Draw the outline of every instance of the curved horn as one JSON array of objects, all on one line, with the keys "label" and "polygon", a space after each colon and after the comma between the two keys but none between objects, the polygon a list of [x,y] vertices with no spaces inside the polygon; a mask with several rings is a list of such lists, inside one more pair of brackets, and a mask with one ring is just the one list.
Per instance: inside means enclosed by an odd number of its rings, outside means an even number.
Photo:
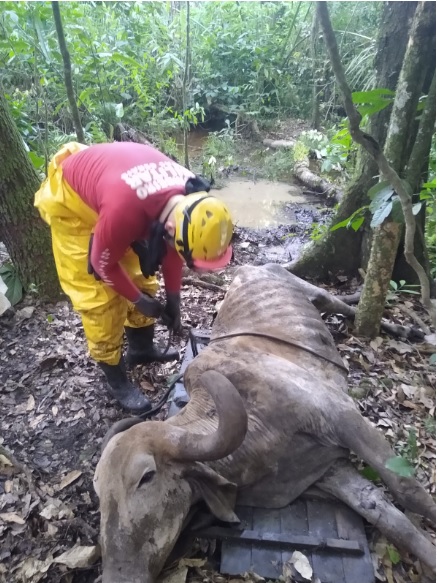
[{"label": "curved horn", "polygon": [[213,433],[208,435],[191,433],[184,430],[178,435],[172,432],[168,437],[167,450],[173,458],[182,461],[212,461],[225,457],[237,449],[245,438],[248,420],[243,401],[235,387],[226,377],[215,371],[211,370],[202,373],[199,380],[211,396],[216,407],[219,422],[217,430]]},{"label": "curved horn", "polygon": [[102,443],[101,449],[101,453],[102,453],[111,439],[116,435],[125,431],[129,429],[133,426],[144,421],[143,419],[139,418],[127,418],[119,421],[113,424],[107,432],[104,437]]}]

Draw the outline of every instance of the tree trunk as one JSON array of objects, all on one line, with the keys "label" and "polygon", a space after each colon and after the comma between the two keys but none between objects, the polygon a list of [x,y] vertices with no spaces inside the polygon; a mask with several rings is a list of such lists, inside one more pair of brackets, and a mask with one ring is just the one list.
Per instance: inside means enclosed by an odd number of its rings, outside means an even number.
[{"label": "tree trunk", "polygon": [[85,144],[85,138],[76,101],[73,87],[71,71],[71,61],[69,52],[67,48],[60,14],[59,1],[52,1],[52,7],[59,45],[64,65],[64,72],[65,84],[73,120],[78,142]]},{"label": "tree trunk", "polygon": [[59,284],[51,249],[50,229],[43,223],[33,205],[34,195],[40,185],[40,181],[24,148],[22,139],[9,112],[8,105],[4,96],[0,93],[0,221],[0,239],[5,245],[25,289],[31,284],[36,285],[40,295],[45,298],[54,299],[58,297],[60,292]]},{"label": "tree trunk", "polygon": [[313,24],[312,22],[310,45],[312,64],[313,81],[312,96],[312,118],[311,122],[312,128],[318,130],[320,126],[320,118],[319,95],[317,60],[317,44],[319,27],[318,26],[317,11],[314,7]]},{"label": "tree trunk", "polygon": [[[435,131],[436,107],[436,80],[434,75],[420,120],[415,140],[405,173],[406,179],[411,186],[413,193],[417,194],[421,190],[421,185],[427,176],[429,156]],[[426,204],[424,203],[420,212],[416,217],[415,255],[424,266],[431,283],[430,266],[425,237]],[[413,269],[408,265],[402,252],[403,246],[402,238],[394,268],[393,277],[396,281],[403,279],[408,282],[415,284],[419,283],[417,276]],[[414,202],[419,202],[417,195]]]},{"label": "tree trunk", "polygon": [[[407,161],[405,147],[408,143],[427,67],[427,42],[432,38],[435,25],[435,3],[421,2],[417,6],[414,20],[397,87],[384,153],[394,170],[398,173],[403,171]],[[375,230],[367,273],[355,323],[357,334],[373,337],[378,334],[387,292],[391,278],[402,231],[401,225],[389,218]]]},{"label": "tree trunk", "polygon": [[190,5],[188,1],[186,3],[186,47],[185,64],[182,90],[183,108],[184,127],[183,131],[184,147],[184,161],[186,169],[190,169],[189,163],[188,140],[189,123],[187,120],[187,116],[186,112],[188,106],[187,101],[187,97],[189,77],[190,55]]},{"label": "tree trunk", "polygon": [[[370,246],[368,242],[370,229],[366,226],[355,232],[351,229],[341,228],[334,231],[327,231],[320,239],[304,250],[300,258],[286,267],[299,276],[325,280],[330,274],[343,273],[355,275],[359,267],[367,264]],[[378,35],[377,48],[375,59],[376,77],[375,87],[395,90],[405,52],[410,24],[417,2],[396,2],[385,2]],[[358,209],[369,203],[367,192],[375,184],[378,171],[377,165],[364,150],[359,155],[354,181],[348,187],[332,221],[333,225],[347,219]],[[371,117],[370,132],[382,144],[384,143],[390,117],[391,106]]]},{"label": "tree trunk", "polygon": [[375,230],[373,239],[371,255],[369,262],[363,290],[358,306],[355,322],[355,327],[358,334],[372,338],[378,335],[385,306],[385,300],[390,280],[392,275],[395,258],[401,236],[402,228],[401,224],[389,221],[383,224]]}]

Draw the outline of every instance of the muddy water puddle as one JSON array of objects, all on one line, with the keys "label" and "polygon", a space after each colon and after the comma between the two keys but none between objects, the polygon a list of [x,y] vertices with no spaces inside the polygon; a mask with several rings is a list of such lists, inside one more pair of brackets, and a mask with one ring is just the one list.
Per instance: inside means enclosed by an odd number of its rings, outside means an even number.
[{"label": "muddy water puddle", "polygon": [[294,209],[296,207],[313,207],[320,206],[320,200],[315,196],[303,195],[300,187],[280,182],[273,182],[261,179],[256,181],[244,180],[232,180],[225,187],[213,191],[214,195],[224,201],[229,207],[234,223],[239,227],[255,229],[262,229],[268,227],[276,227],[280,225],[292,225],[298,222]]}]

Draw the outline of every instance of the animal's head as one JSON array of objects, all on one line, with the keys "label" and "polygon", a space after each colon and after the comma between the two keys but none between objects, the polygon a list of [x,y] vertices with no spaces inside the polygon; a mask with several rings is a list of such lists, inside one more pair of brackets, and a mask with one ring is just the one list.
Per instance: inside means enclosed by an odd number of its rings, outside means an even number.
[{"label": "animal's head", "polygon": [[247,428],[247,417],[242,400],[235,388],[225,377],[215,371],[208,371],[200,376],[200,384],[211,394],[217,411],[218,428],[210,434],[190,433],[188,423],[187,429],[159,421],[134,424],[124,421],[112,430],[97,467],[94,480],[95,489],[99,497],[101,517],[101,538],[103,557],[103,583],[149,583],[157,577],[179,536],[193,504],[203,500],[215,516],[224,521],[237,521],[233,509],[237,488],[202,462],[217,460],[235,451],[243,441]]}]

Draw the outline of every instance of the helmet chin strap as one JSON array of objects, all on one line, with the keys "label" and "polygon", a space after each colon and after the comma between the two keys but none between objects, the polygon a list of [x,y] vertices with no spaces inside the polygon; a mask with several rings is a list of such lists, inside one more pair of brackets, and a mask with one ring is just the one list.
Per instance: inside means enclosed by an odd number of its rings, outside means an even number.
[{"label": "helmet chin strap", "polygon": [[[164,219],[161,219],[164,213],[165,209],[164,207],[164,209],[160,216],[159,221],[160,222],[165,225],[165,224],[168,220],[170,216],[178,204],[179,204],[180,200],[177,200],[170,208]],[[185,195],[174,195],[178,197],[181,196],[183,197]]]},{"label": "helmet chin strap", "polygon": [[189,246],[188,237],[188,227],[191,220],[191,216],[193,211],[196,206],[202,202],[207,198],[214,198],[210,195],[201,198],[192,203],[189,207],[185,209],[183,215],[184,215],[182,229],[182,234],[183,250],[181,253],[185,260],[188,267],[190,268],[193,266],[192,251]]}]

